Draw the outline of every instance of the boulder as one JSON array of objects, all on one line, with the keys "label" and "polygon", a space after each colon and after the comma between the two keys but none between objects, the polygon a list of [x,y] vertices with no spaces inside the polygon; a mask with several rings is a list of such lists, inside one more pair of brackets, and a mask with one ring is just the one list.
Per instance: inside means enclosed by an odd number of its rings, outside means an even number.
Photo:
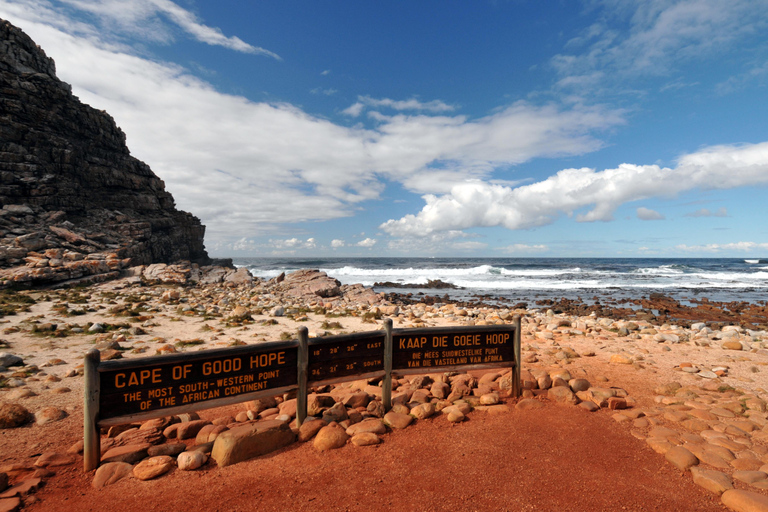
[{"label": "boulder", "polygon": [[110,485],[124,478],[131,476],[133,471],[133,467],[131,464],[123,462],[109,462],[111,463],[102,464],[96,471],[91,484],[95,489],[100,489],[105,486]]},{"label": "boulder", "polygon": [[318,451],[325,451],[340,448],[344,446],[349,438],[344,429],[337,424],[333,423],[320,429],[314,439],[313,445]]},{"label": "boulder", "polygon": [[277,420],[267,420],[259,422],[236,427],[222,433],[215,440],[211,456],[221,468],[233,464],[277,450],[294,442],[296,436],[284,422]]}]

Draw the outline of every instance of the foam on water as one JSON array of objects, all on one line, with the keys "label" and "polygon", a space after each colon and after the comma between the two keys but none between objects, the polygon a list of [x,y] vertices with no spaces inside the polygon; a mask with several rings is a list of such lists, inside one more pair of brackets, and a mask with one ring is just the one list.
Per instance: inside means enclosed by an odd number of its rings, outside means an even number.
[{"label": "foam on water", "polygon": [[[359,283],[369,287],[378,282],[393,282],[403,285],[424,285],[430,280],[439,280],[463,288],[463,290],[430,290],[423,293],[458,295],[478,294],[504,297],[511,300],[525,295],[550,298],[572,297],[593,293],[601,293],[616,297],[634,298],[655,291],[683,298],[687,295],[705,296],[713,300],[730,300],[764,301],[768,290],[768,267],[755,265],[741,259],[544,259],[526,258],[463,259],[434,258],[430,259],[410,258],[364,258],[284,260],[276,259],[243,259],[235,259],[237,266],[246,266],[257,278],[270,279],[284,272],[290,272],[303,268],[317,268],[345,284]],[[414,287],[413,291],[424,291]]]}]

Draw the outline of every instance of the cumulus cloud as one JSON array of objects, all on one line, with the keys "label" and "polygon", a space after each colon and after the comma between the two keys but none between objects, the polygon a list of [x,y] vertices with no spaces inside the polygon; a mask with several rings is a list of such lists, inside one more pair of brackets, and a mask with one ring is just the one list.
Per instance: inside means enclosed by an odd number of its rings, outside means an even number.
[{"label": "cumulus cloud", "polygon": [[699,253],[703,252],[710,253],[714,253],[730,251],[746,252],[761,251],[768,251],[768,243],[745,242],[741,242],[720,244],[697,245],[691,246],[683,244],[676,246],[676,249],[687,252],[692,252]]},{"label": "cumulus cloud", "polygon": [[335,239],[331,241],[331,247],[335,249],[345,247],[346,244],[344,240],[339,239]]},{"label": "cumulus cloud", "polygon": [[722,207],[717,210],[713,212],[706,208],[703,208],[696,211],[688,213],[683,216],[687,217],[692,217],[696,218],[701,217],[727,217],[728,215],[726,207]]},{"label": "cumulus cloud", "polygon": [[639,207],[636,211],[638,219],[647,221],[654,220],[664,220],[665,216],[659,212],[643,207]]},{"label": "cumulus cloud", "polygon": [[309,238],[305,240],[301,240],[297,238],[293,238],[289,239],[273,239],[269,241],[273,249],[279,250],[288,249],[315,249],[317,246],[317,241],[313,238]]},{"label": "cumulus cloud", "polygon": [[370,248],[377,244],[377,239],[367,238],[355,244],[355,245],[359,247]]},{"label": "cumulus cloud", "polygon": [[578,222],[612,221],[614,211],[624,203],[657,197],[670,198],[682,192],[694,189],[726,189],[744,186],[768,184],[768,141],[757,144],[734,146],[713,146],[680,158],[675,168],[663,168],[656,165],[622,164],[616,168],[599,171],[587,168],[563,170],[543,181],[514,188],[477,181],[454,185],[449,193],[441,196],[430,194],[423,196],[426,204],[418,214],[390,220],[379,226],[392,236],[406,237],[426,236],[435,232],[482,227],[502,226],[511,229],[525,229],[550,224],[562,214],[575,217]]}]

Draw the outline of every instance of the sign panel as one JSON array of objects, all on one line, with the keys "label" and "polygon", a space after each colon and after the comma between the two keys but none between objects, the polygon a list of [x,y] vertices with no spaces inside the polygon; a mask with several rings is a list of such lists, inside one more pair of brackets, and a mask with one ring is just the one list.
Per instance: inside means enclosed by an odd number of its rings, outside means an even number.
[{"label": "sign panel", "polygon": [[290,386],[296,386],[297,376],[298,347],[296,342],[285,342],[246,346],[148,358],[100,363],[98,368],[100,383],[99,416],[101,420],[162,409],[233,397],[250,393]]},{"label": "sign panel", "polygon": [[318,338],[311,340],[308,346],[308,374],[310,382],[317,382],[384,371],[384,348],[386,333],[382,331],[374,331],[374,332]]},{"label": "sign panel", "polygon": [[468,328],[433,328],[396,330],[393,334],[393,370],[404,370],[423,369],[424,373],[447,367],[502,364],[506,363],[514,364],[515,360],[514,342],[515,338],[515,326],[504,326],[484,326]]}]

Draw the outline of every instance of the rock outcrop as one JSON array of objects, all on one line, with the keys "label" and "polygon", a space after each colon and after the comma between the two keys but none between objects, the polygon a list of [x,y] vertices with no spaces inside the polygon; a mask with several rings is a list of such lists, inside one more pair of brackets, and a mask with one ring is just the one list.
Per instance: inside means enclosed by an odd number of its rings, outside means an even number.
[{"label": "rock outcrop", "polygon": [[174,199],[160,180],[146,164],[131,156],[125,142],[125,135],[108,114],[81,103],[71,92],[71,87],[56,77],[54,62],[23,32],[6,21],[0,19],[0,269],[0,287],[11,283],[34,285],[81,279],[90,276],[110,276],[126,266],[186,260],[206,265],[210,261],[203,245],[204,227],[196,217],[175,208]]}]

